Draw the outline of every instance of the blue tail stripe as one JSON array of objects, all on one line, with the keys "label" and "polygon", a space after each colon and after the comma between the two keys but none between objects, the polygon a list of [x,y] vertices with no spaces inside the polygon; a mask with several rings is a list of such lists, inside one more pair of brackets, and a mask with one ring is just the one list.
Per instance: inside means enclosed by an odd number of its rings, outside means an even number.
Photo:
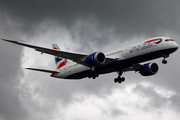
[{"label": "blue tail stripe", "polygon": [[56,65],[60,60],[61,62],[62,58],[57,58],[59,57],[55,58]]}]

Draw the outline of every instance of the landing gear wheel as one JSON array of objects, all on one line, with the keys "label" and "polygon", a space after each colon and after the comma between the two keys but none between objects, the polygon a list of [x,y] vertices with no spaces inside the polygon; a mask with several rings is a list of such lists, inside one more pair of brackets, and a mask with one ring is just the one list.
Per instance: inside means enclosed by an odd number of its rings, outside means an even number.
[{"label": "landing gear wheel", "polygon": [[125,80],[124,76],[123,78],[122,76],[121,81],[124,82]]},{"label": "landing gear wheel", "polygon": [[114,81],[116,84],[118,82],[118,78],[115,78]]},{"label": "landing gear wheel", "polygon": [[114,80],[115,83],[119,82],[117,83],[121,83],[125,81],[125,78],[123,76],[122,78],[120,77],[116,78]]},{"label": "landing gear wheel", "polygon": [[121,79],[119,75],[117,78],[116,78],[118,83],[121,83]]},{"label": "landing gear wheel", "polygon": [[121,83],[125,81],[125,78],[123,77],[118,79],[118,83]]},{"label": "landing gear wheel", "polygon": [[168,55],[163,55],[164,58],[162,61],[163,64],[167,64],[167,60],[164,59],[168,57],[170,56]]},{"label": "landing gear wheel", "polygon": [[125,79],[126,78],[122,77],[121,76],[123,72],[124,71],[118,71],[118,77],[114,79],[114,82],[117,83],[121,83],[125,81]]},{"label": "landing gear wheel", "polygon": [[162,60],[163,65],[164,64],[167,64],[167,60]]},{"label": "landing gear wheel", "polygon": [[119,85],[122,81],[120,80],[118,81]]}]

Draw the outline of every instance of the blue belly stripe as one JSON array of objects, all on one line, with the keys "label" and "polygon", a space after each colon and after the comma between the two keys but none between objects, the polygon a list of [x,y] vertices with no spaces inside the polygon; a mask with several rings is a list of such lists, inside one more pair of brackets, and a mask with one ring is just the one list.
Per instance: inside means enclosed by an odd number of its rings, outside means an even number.
[{"label": "blue belly stripe", "polygon": [[[100,74],[103,74],[117,71],[118,70],[123,69],[127,67],[129,67],[134,64],[143,62],[151,60],[158,58],[163,57],[163,55],[168,55],[172,53],[178,49],[176,48],[173,48],[169,49],[161,50],[145,54],[130,58],[114,62],[110,64],[103,66],[99,68],[97,68],[97,72]],[[65,77],[65,79],[79,79],[83,78],[88,77],[89,73],[92,72],[90,68],[89,70],[84,71],[70,75],[70,76]]]}]

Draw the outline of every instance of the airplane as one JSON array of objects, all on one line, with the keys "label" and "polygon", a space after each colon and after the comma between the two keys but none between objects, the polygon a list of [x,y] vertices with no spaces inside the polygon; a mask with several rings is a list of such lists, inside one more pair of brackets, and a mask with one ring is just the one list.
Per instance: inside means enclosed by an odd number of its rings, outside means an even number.
[{"label": "airplane", "polygon": [[125,77],[121,77],[123,73],[123,72],[132,71],[138,72],[143,76],[149,76],[154,75],[158,72],[159,68],[159,66],[155,63],[150,62],[143,64],[139,64],[141,63],[162,57],[163,58],[162,62],[163,64],[167,64],[167,60],[165,59],[170,56],[169,55],[177,50],[179,46],[178,45],[172,38],[168,37],[155,37],[157,38],[153,38],[146,40],[130,45],[110,51],[106,53],[100,52],[94,52],[90,54],[89,54],[70,52],[60,50],[57,44],[52,44],[52,49],[42,47],[28,44],[22,42],[11,40],[5,39],[1,39],[4,41],[16,44],[35,49],[37,51],[55,56],[55,58],[56,70],[49,70],[33,68],[25,68],[31,70],[32,70],[49,73],[52,74],[49,76],[62,79],[74,79],[74,80],[78,79],[87,78],[85,77],[96,79],[99,75],[113,72],[117,72],[118,73],[118,77],[114,79],[115,84],[116,83],[121,83],[125,81]]}]

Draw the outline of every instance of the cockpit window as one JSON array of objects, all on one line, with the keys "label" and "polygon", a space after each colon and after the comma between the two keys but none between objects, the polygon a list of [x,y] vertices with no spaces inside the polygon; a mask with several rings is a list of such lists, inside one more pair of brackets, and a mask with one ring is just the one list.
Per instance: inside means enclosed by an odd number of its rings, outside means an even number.
[{"label": "cockpit window", "polygon": [[165,41],[167,42],[168,41],[175,41],[172,39],[166,39]]},{"label": "cockpit window", "polygon": [[175,41],[173,39],[169,39],[171,41]]}]

